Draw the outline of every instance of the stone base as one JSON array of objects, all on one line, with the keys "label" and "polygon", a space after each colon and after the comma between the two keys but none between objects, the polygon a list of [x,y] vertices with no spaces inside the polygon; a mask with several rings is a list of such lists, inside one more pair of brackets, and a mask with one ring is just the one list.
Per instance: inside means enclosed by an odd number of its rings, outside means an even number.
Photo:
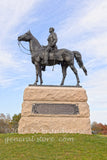
[{"label": "stone base", "polygon": [[[24,100],[22,105],[22,109],[21,118],[19,122],[18,133],[22,134],[31,133],[76,133],[87,134],[91,134],[91,131],[89,115],[89,107],[87,103],[87,97],[86,92],[83,88],[69,87],[46,87],[38,86],[36,87],[27,87],[24,92]],[[74,115],[66,114],[38,114],[32,113],[32,105],[35,104],[41,104],[39,103],[48,104],[74,104],[78,105],[79,113]]]},{"label": "stone base", "polygon": [[85,118],[69,117],[63,117],[65,116],[59,117],[53,117],[55,116],[47,117],[42,117],[44,116],[39,117],[35,117],[31,116],[33,117],[22,117],[19,124],[19,133],[23,134],[28,133],[74,133],[89,134],[91,133],[90,128],[90,122],[89,118]]}]

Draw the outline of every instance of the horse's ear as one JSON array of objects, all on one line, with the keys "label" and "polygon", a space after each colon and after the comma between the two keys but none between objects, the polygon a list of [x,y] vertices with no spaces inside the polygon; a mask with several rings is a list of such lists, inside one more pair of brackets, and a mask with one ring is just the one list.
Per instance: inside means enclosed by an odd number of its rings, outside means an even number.
[{"label": "horse's ear", "polygon": [[29,29],[27,32],[27,33],[31,33]]}]

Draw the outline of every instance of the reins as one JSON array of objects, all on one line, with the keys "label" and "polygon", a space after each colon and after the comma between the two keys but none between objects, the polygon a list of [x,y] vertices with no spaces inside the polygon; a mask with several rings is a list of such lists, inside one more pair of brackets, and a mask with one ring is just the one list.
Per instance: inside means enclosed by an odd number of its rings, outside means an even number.
[{"label": "reins", "polygon": [[[23,51],[24,54],[31,55],[31,53],[27,53],[22,50],[21,47],[22,45],[22,49],[23,48],[27,51],[31,52],[32,51],[24,47],[20,41],[18,41],[18,45],[22,53]],[[54,71],[55,59],[55,54],[54,57],[54,62],[53,66],[52,71]]]},{"label": "reins", "polygon": [[28,51],[30,51],[30,50],[24,47],[20,41],[18,41],[18,45],[21,51],[26,54],[28,55],[32,55],[29,53],[27,53],[22,50],[20,46],[23,46],[21,47]]}]

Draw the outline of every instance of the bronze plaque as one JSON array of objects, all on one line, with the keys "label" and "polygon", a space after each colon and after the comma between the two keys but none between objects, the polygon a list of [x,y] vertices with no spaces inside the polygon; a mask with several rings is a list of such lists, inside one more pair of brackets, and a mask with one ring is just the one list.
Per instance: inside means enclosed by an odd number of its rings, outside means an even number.
[{"label": "bronze plaque", "polygon": [[79,109],[77,105],[75,104],[44,104],[40,103],[42,104],[38,103],[40,104],[33,104],[32,107],[32,113],[39,114],[67,114],[72,115],[79,114]]}]

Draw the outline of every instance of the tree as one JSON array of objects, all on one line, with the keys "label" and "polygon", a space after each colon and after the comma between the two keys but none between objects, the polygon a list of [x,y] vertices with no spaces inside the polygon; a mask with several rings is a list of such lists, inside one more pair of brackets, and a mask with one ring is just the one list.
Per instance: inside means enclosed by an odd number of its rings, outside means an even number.
[{"label": "tree", "polygon": [[15,114],[14,115],[12,118],[12,120],[9,114],[5,115],[2,113],[0,115],[0,133],[16,133],[18,130],[18,123],[21,117],[21,114],[17,114],[19,115]]},{"label": "tree", "polygon": [[9,113],[7,116],[2,113],[0,115],[0,133],[8,133],[10,130],[10,125],[11,119]]},{"label": "tree", "polygon": [[107,134],[107,125],[103,125],[102,123],[93,122],[91,126],[92,132],[92,133],[96,134],[100,133],[98,134]]},{"label": "tree", "polygon": [[16,132],[18,131],[18,123],[21,117],[21,113],[17,114],[19,115],[15,114],[13,115],[15,116],[13,116],[11,121],[12,127],[15,133]]}]

